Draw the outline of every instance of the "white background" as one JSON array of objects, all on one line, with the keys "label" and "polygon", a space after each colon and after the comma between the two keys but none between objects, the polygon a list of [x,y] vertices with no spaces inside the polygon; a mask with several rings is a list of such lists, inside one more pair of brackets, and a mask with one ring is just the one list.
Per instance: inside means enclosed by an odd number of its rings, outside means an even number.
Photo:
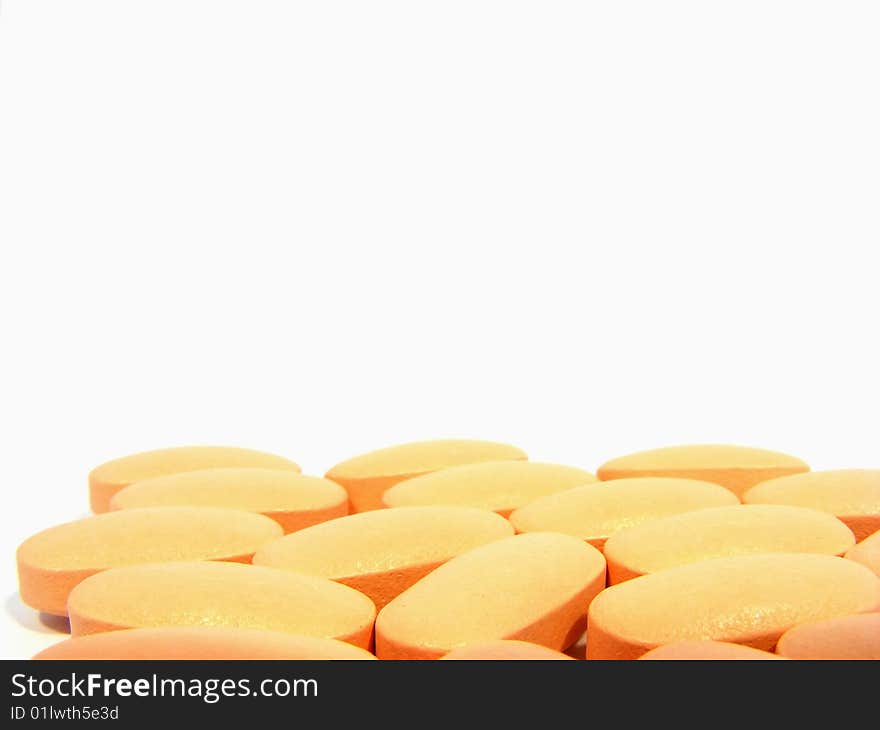
[{"label": "white background", "polygon": [[790,451],[820,468],[879,465],[878,245],[880,236],[880,6],[875,2],[511,2],[354,2],[5,0],[0,15],[0,266],[2,479],[0,601],[3,657],[26,657],[60,637],[17,601],[13,550],[29,533],[87,513],[87,470],[108,458],[149,448],[192,443],[233,444],[277,451],[316,473],[355,453],[401,441],[450,435],[516,442],[535,458],[589,467],[628,451],[681,442],[734,442]]}]

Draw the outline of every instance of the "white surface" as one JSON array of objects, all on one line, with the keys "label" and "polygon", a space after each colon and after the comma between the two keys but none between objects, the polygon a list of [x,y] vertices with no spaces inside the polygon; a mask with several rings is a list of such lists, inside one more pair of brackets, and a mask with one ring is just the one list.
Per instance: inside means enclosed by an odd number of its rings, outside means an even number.
[{"label": "white surface", "polygon": [[154,447],[192,443],[236,444],[278,451],[317,474],[344,457],[387,444],[435,436],[483,437],[516,442],[536,458],[592,468],[618,453],[679,442],[734,442],[792,451],[817,467],[880,466],[877,247],[880,240],[880,101],[878,86],[880,6],[873,2],[300,2],[5,0],[0,18],[0,270],[3,493],[0,590],[3,656],[23,657],[60,638],[17,602],[13,550],[30,532],[86,514],[86,471],[110,457]]}]

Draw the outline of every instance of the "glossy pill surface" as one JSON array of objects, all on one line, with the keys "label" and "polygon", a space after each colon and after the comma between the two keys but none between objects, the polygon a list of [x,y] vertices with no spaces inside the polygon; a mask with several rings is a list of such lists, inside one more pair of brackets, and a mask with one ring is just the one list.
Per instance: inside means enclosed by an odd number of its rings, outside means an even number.
[{"label": "glossy pill surface", "polygon": [[598,550],[578,539],[555,533],[530,533],[492,542],[464,553],[442,565],[393,600],[380,611],[376,625],[376,652],[380,659],[426,659],[437,658],[470,643],[501,639],[526,640],[556,650],[564,649],[576,641],[583,631],[589,603],[605,584],[605,561]]},{"label": "glossy pill surface", "polygon": [[683,640],[717,640],[743,644],[771,651],[781,634],[798,624],[847,614],[877,610],[880,606],[880,580],[865,567],[842,558],[815,554],[786,553],[743,556],[703,561],[639,577],[607,588],[595,599],[590,607],[587,640],[587,659],[633,659],[658,646]]},{"label": "glossy pill surface", "polygon": [[620,531],[661,517],[704,508],[739,504],[737,497],[727,489],[715,483],[686,479],[648,477],[623,479],[580,486],[538,499],[514,511],[509,518],[518,532],[549,531],[560,532],[580,538],[601,549],[608,537]]},{"label": "glossy pill surface", "polygon": [[226,509],[203,507],[158,507],[107,513],[52,527],[25,540],[17,550],[20,591],[23,601],[38,610],[58,615],[65,615],[68,595],[72,588],[85,578],[106,569],[144,563],[187,560],[216,560],[248,562],[258,548],[282,535],[282,529],[276,522],[264,516]]},{"label": "glossy pill surface", "polygon": [[847,524],[852,530],[857,540],[861,540],[880,529],[880,470],[866,470],[848,469],[844,470],[820,471],[774,479],[757,485],[744,494],[744,502],[751,504],[782,504],[814,508],[833,514]]},{"label": "glossy pill surface", "polygon": [[217,562],[155,564],[114,569],[95,575],[79,584],[71,593],[68,605],[72,636],[130,628],[213,626],[262,629],[346,641],[365,649],[369,649],[375,609],[369,598],[349,587],[324,579],[259,566]]},{"label": "glossy pill surface", "polygon": [[403,481],[449,467],[488,461],[527,460],[527,454],[517,447],[506,444],[479,440],[446,439],[401,444],[370,452],[351,458],[332,467],[325,476],[346,488],[354,513],[383,508],[382,496],[387,489]]},{"label": "glossy pill surface", "polygon": [[265,545],[254,557],[255,564],[278,568],[335,580],[362,591],[380,608],[442,563],[477,546],[513,535],[513,529],[507,520],[491,512],[471,508],[434,506],[377,510],[353,515],[314,526]]},{"label": "glossy pill surface", "polygon": [[450,468],[404,482],[388,490],[383,497],[385,505],[391,507],[426,505],[445,505],[468,506],[494,511],[504,516],[509,515],[512,511],[541,497],[585,484],[597,482],[593,474],[575,467],[554,464],[530,462],[491,462]]},{"label": "glossy pill surface", "polygon": [[140,481],[122,489],[110,501],[111,510],[163,506],[211,506],[255,512],[271,518],[281,525],[286,534],[321,522],[348,514],[348,496],[344,489],[334,482],[321,478],[303,475],[295,471],[257,468],[227,468],[192,471]]},{"label": "glossy pill surface", "polygon": [[840,617],[798,626],[788,631],[780,638],[776,650],[779,655],[794,659],[819,660],[880,660],[880,613],[866,613],[855,615]]},{"label": "glossy pill surface", "polygon": [[374,656],[365,650],[341,641],[255,629],[211,627],[169,627],[165,628],[119,630],[77,637],[62,641],[38,653],[32,659],[45,660],[247,660],[270,659],[309,660],[375,660]]},{"label": "glossy pill surface", "polygon": [[649,573],[715,558],[762,553],[815,553],[840,556],[855,543],[851,530],[833,515],[807,508],[771,505],[739,505],[693,511],[656,520],[616,533],[606,542],[604,550],[609,570],[609,581],[613,584]]},{"label": "glossy pill surface", "polygon": [[110,500],[119,490],[137,481],[189,471],[214,468],[243,468],[252,467],[299,471],[299,466],[288,459],[274,454],[236,447],[208,446],[186,446],[142,452],[125,456],[102,464],[91,471],[88,478],[89,483],[91,508],[96,514],[110,510]]},{"label": "glossy pill surface", "polygon": [[689,478],[714,482],[726,487],[741,497],[746,490],[759,482],[785,475],[809,471],[808,465],[796,457],[781,453],[757,448],[730,445],[682,445],[643,451],[613,459],[600,466],[597,472],[600,479],[605,480],[634,477],[657,476]]}]

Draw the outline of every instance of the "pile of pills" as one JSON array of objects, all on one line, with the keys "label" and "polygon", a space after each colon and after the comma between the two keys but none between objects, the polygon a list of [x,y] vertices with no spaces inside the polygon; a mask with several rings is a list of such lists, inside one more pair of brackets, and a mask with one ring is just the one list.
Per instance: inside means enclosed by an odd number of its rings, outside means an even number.
[{"label": "pile of pills", "polygon": [[36,610],[69,618],[71,637],[37,654],[34,659],[367,659],[531,660],[612,659],[880,659],[880,470],[813,471],[800,459],[772,451],[737,446],[701,445],[660,448],[611,459],[592,472],[573,466],[532,462],[519,447],[486,441],[440,440],[399,445],[360,455],[332,467],[323,478],[303,475],[297,463],[275,454],[230,447],[181,447],[133,454],[96,467],[88,477],[93,516],[46,529],[21,543],[17,555],[21,598]]}]

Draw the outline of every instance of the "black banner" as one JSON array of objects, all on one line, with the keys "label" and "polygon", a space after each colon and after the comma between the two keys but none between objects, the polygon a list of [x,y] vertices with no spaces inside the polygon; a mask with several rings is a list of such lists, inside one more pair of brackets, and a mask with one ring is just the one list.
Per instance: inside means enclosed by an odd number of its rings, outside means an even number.
[{"label": "black banner", "polygon": [[372,725],[410,727],[450,722],[457,726],[485,717],[495,723],[535,724],[539,729],[558,722],[588,724],[607,714],[628,724],[641,717],[654,725],[660,721],[678,722],[687,717],[705,719],[704,726],[735,718],[767,720],[774,713],[789,723],[798,712],[816,721],[826,710],[834,718],[837,709],[853,719],[863,702],[869,719],[876,711],[875,695],[880,666],[875,662],[698,662],[411,661],[383,662],[342,661],[2,661],[5,699],[4,727],[24,727],[39,723],[111,723],[123,727],[159,722],[251,722],[257,719],[315,723],[314,727],[334,727],[336,722],[356,720]]}]

